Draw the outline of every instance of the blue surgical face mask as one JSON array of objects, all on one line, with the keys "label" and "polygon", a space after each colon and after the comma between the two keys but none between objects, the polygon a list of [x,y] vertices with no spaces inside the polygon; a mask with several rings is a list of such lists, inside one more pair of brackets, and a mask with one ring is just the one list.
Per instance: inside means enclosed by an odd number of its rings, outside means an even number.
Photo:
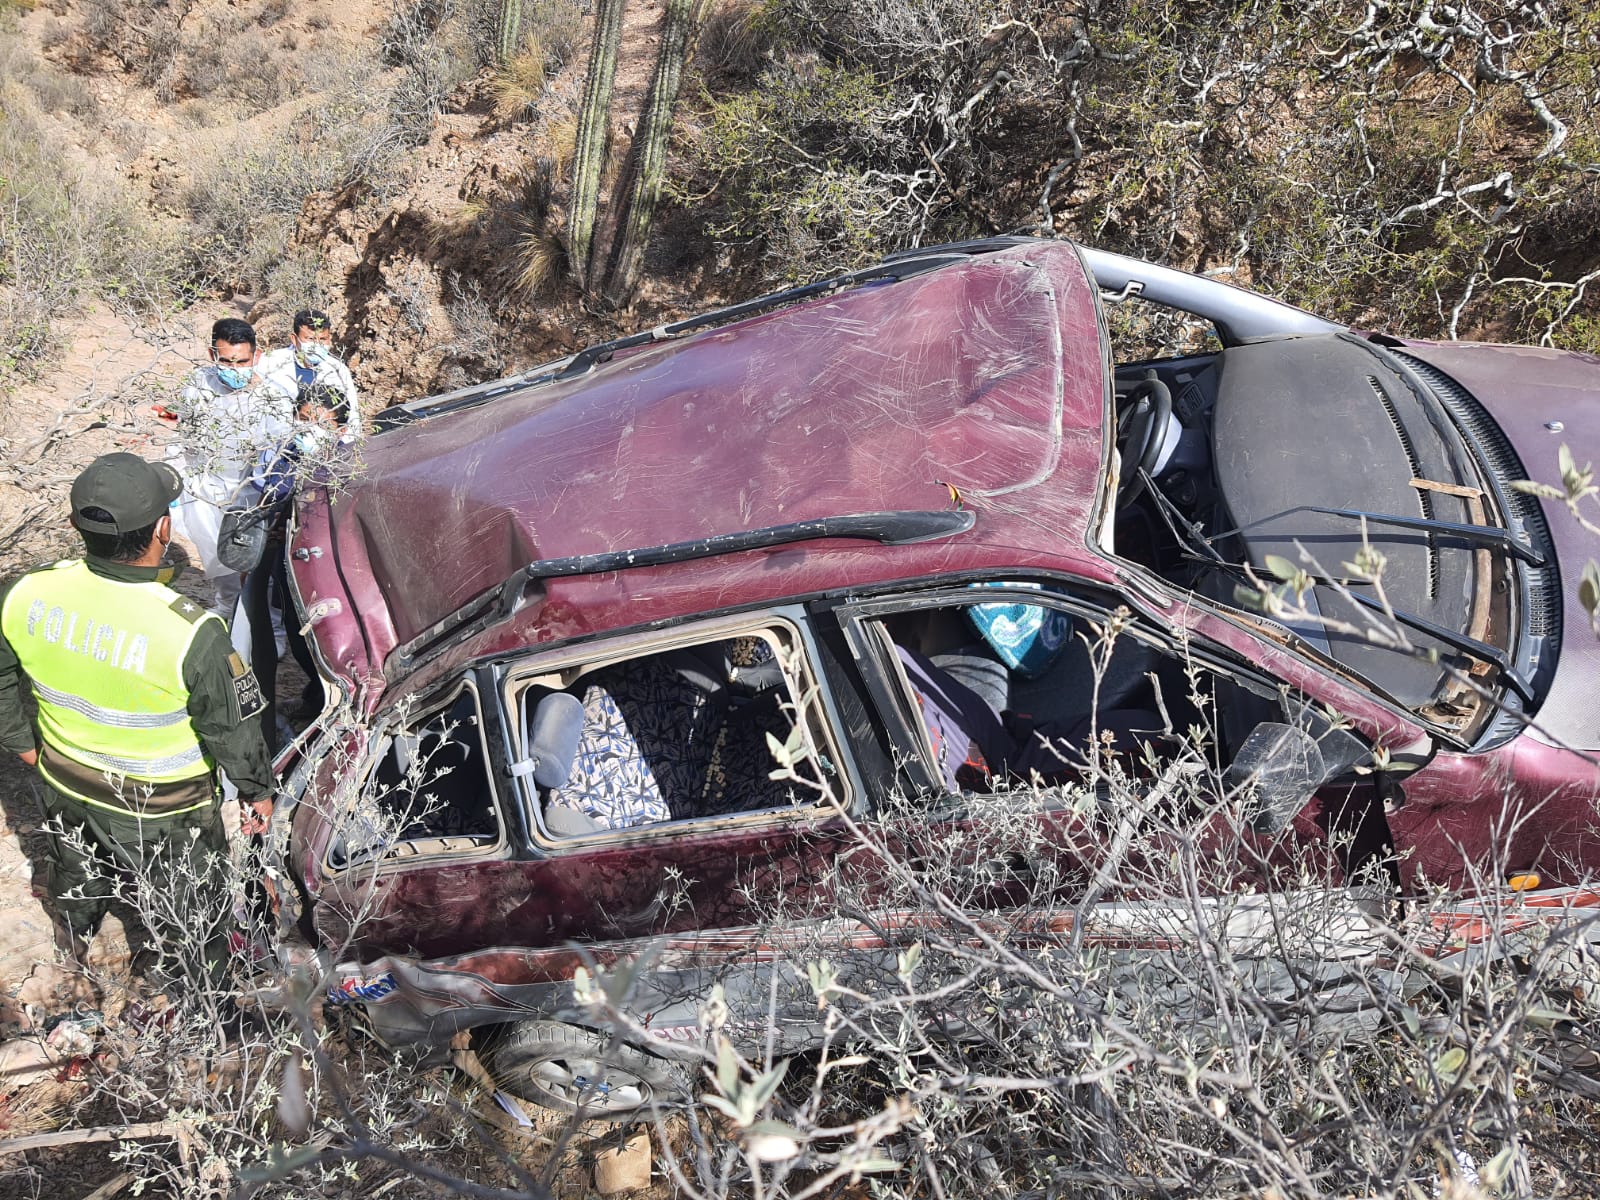
[{"label": "blue surgical face mask", "polygon": [[301,344],[302,354],[307,363],[312,365],[322,362],[328,355],[328,347],[320,342],[308,341]]},{"label": "blue surgical face mask", "polygon": [[217,366],[217,375],[225,385],[235,390],[243,388],[249,383],[252,373],[252,369],[248,367],[231,367]]}]

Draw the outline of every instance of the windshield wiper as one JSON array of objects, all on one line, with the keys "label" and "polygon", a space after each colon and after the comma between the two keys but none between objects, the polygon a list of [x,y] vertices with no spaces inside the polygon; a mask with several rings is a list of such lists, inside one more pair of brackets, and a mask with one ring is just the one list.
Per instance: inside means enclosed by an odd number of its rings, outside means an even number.
[{"label": "windshield wiper", "polygon": [[1190,556],[1204,562],[1226,565],[1226,561],[1205,537],[1199,525],[1187,519],[1172,501],[1166,497],[1152,477],[1145,471],[1139,469],[1138,474],[1143,481],[1147,493],[1157,501],[1158,511],[1174,539]]},{"label": "windshield wiper", "polygon": [[1306,512],[1365,521],[1373,524],[1418,530],[1457,539],[1489,548],[1499,549],[1535,567],[1546,566],[1546,560],[1537,551],[1519,541],[1507,530],[1501,528],[1432,519],[1369,512],[1362,510],[1305,505],[1299,505],[1259,519],[1246,525],[1217,533],[1208,539],[1209,543],[1256,528],[1262,525],[1297,513]]},{"label": "windshield wiper", "polygon": [[1363,595],[1346,589],[1344,593],[1366,608],[1390,615],[1397,621],[1457,650],[1489,663],[1496,668],[1501,678],[1526,705],[1533,705],[1535,698],[1531,685],[1515,669],[1506,653],[1497,647],[1440,625],[1419,615],[1403,610],[1384,607],[1376,598]]},{"label": "windshield wiper", "polygon": [[[1352,591],[1345,585],[1340,592],[1366,608],[1391,616],[1395,621],[1463,653],[1488,663],[1496,669],[1501,679],[1526,705],[1532,705],[1535,699],[1531,684],[1518,673],[1505,651],[1493,645],[1438,624],[1426,618],[1403,609],[1387,608],[1377,599]],[[1250,579],[1248,571],[1241,565],[1204,559],[1191,553],[1186,557],[1230,575]],[[1334,580],[1312,576],[1313,582],[1319,585],[1332,586],[1336,584]]]}]

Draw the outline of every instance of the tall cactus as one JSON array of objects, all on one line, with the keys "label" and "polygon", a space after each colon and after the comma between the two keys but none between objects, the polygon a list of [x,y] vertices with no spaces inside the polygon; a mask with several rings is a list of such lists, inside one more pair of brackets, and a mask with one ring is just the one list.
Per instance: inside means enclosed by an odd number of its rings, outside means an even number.
[{"label": "tall cactus", "polygon": [[632,180],[617,226],[603,289],[603,299],[613,308],[621,307],[630,298],[635,287],[665,170],[667,148],[682,74],[695,30],[706,6],[699,0],[668,0],[663,14],[660,48],[633,149]]},{"label": "tall cactus", "polygon": [[496,30],[496,46],[497,64],[503,66],[516,54],[520,44],[522,8],[521,0],[499,0]]},{"label": "tall cactus", "polygon": [[604,154],[609,107],[620,39],[624,0],[598,0],[590,59],[581,105],[575,150],[568,233],[570,266],[580,286],[586,289]]}]

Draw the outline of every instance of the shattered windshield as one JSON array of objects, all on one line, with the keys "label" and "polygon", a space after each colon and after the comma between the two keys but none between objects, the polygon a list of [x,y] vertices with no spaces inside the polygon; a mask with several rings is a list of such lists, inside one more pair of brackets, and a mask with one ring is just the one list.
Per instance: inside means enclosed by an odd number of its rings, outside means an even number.
[{"label": "shattered windshield", "polygon": [[1348,333],[1309,334],[1222,345],[1204,321],[1156,304],[1106,305],[1115,358],[1118,450],[1121,464],[1113,535],[1115,553],[1230,608],[1254,607],[1303,644],[1433,724],[1458,732],[1478,724],[1495,707],[1485,699],[1506,688],[1530,701],[1526,683],[1511,668],[1513,574],[1526,549],[1510,536],[1472,450],[1429,387],[1386,354]]}]

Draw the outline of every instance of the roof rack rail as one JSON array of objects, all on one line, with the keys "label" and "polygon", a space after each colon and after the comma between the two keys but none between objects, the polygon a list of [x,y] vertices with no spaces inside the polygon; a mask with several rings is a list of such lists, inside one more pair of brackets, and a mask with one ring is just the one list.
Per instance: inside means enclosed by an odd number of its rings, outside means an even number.
[{"label": "roof rack rail", "polygon": [[597,574],[667,564],[806,541],[837,538],[870,540],[886,545],[905,545],[952,536],[970,531],[976,519],[972,509],[869,512],[814,519],[641,548],[539,560],[518,569],[499,586],[489,589],[392,651],[384,666],[385,675],[392,679],[416,666],[452,641],[467,638],[518,612],[529,586],[548,579]]}]

